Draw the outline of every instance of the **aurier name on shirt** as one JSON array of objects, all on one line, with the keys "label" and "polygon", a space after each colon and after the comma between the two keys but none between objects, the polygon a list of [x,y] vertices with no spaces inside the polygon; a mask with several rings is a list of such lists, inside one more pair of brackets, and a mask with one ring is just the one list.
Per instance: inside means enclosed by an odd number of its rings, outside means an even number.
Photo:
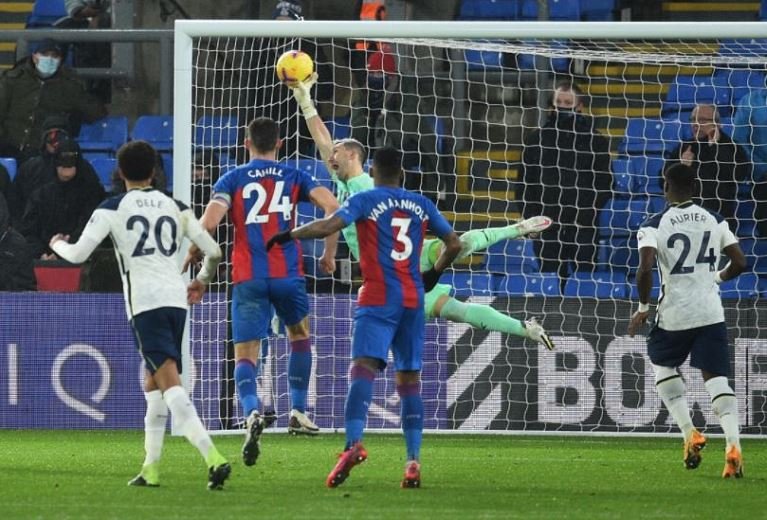
[{"label": "aurier name on shirt", "polygon": [[390,198],[377,204],[372,210],[368,218],[369,220],[376,221],[385,212],[390,209],[401,209],[413,212],[417,217],[423,221],[429,220],[429,216],[423,208],[416,201],[407,199],[398,199]]},{"label": "aurier name on shirt", "polygon": [[670,216],[669,221],[671,225],[675,226],[679,224],[690,222],[706,222],[707,218],[705,214],[697,212],[691,212],[674,216]]}]

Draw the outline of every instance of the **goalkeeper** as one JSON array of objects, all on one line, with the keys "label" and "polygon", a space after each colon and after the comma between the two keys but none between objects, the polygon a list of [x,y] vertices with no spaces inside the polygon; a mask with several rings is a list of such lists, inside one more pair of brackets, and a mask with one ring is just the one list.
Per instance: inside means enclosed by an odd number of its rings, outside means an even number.
[{"label": "goalkeeper", "polygon": [[[328,166],[335,184],[337,200],[342,206],[348,196],[374,188],[373,179],[362,170],[366,154],[361,142],[350,138],[334,141],[314,106],[310,92],[317,79],[316,72],[311,78],[291,89],[306,120],[307,125],[322,159]],[[480,330],[490,330],[531,339],[541,343],[549,349],[554,349],[554,344],[542,326],[533,318],[524,323],[500,312],[488,305],[462,302],[450,296],[453,288],[447,284],[437,284],[435,288],[425,295],[425,311],[427,319],[439,317],[458,323],[466,323]],[[469,231],[460,236],[462,249],[457,259],[463,258],[503,240],[514,239],[545,230],[553,222],[546,216],[536,216],[508,226]],[[420,261],[421,272],[430,271],[441,252],[441,241],[437,239],[424,240]],[[359,259],[359,249],[356,226],[351,225],[341,230],[354,259]]]}]

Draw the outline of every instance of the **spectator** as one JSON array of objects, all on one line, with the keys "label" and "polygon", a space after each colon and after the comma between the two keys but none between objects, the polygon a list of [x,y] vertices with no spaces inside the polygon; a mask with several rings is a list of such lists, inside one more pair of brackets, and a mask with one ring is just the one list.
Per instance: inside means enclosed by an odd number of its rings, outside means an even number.
[{"label": "spectator", "polygon": [[[200,150],[195,153],[192,161],[193,165],[192,180],[192,207],[198,219],[201,218],[205,208],[210,200],[212,186],[217,182],[221,174],[218,155],[212,150]],[[217,239],[218,244],[222,243],[221,239]]]},{"label": "spectator", "polygon": [[[151,186],[169,195],[167,188],[167,177],[164,168],[161,156],[157,154],[154,174],[151,181]],[[125,181],[121,177],[117,168],[112,172],[111,179],[111,196],[127,192],[126,191]]]},{"label": "spectator", "polygon": [[10,156],[22,160],[36,153],[43,123],[48,116],[64,113],[69,119],[69,128],[76,134],[83,119],[90,122],[105,116],[106,111],[103,105],[86,94],[83,85],[75,76],[71,69],[62,63],[64,52],[60,44],[46,38],[38,47],[31,56],[20,61],[0,78],[0,156]]},{"label": "spectator", "polygon": [[[9,207],[14,225],[17,225],[22,216],[31,193],[44,184],[49,182],[53,182],[56,178],[56,169],[54,163],[54,156],[62,140],[70,138],[68,118],[63,115],[54,115],[46,118],[42,126],[42,133],[40,139],[39,152],[22,163],[19,167],[13,183],[14,199],[8,199]],[[82,169],[89,169],[96,175],[91,166],[83,160]]]},{"label": "spectator", "polygon": [[46,183],[34,191],[27,202],[25,211],[18,230],[25,236],[34,257],[46,260],[56,259],[48,245],[51,237],[59,233],[70,236],[71,241],[77,241],[91,214],[105,196],[104,190],[97,176],[80,170],[82,163],[79,147],[73,140],[65,140],[60,143],[54,158],[56,178],[53,182]]},{"label": "spectator", "polygon": [[[102,29],[111,27],[111,0],[65,0],[65,4],[69,17],[64,23],[57,23],[56,26],[61,28],[84,29]],[[73,44],[74,56],[74,63],[75,67],[96,68],[111,68],[111,47],[110,43],[92,42],[78,43]],[[111,79],[89,79],[85,81],[87,91],[102,102],[111,103]]]},{"label": "spectator", "polygon": [[32,291],[36,289],[36,283],[33,268],[33,260],[24,237],[10,226],[10,216],[5,198],[0,193],[0,291],[20,291],[27,290]]},{"label": "spectator", "polygon": [[665,170],[678,163],[693,167],[697,174],[700,185],[700,205],[709,210],[718,213],[727,219],[733,232],[738,226],[735,219],[736,203],[739,182],[750,181],[752,168],[745,151],[722,131],[719,114],[715,105],[701,104],[695,107],[690,117],[692,125],[692,140],[684,142],[670,154],[671,159],[666,162]]},{"label": "spectator", "polygon": [[556,87],[552,100],[553,110],[542,128],[533,132],[526,140],[522,161],[521,178],[524,182],[524,214],[526,218],[543,214],[551,216],[555,224],[541,234],[541,238],[533,246],[540,260],[542,271],[559,273],[563,285],[571,270],[593,270],[596,248],[596,230],[598,210],[610,196],[612,182],[608,140],[596,132],[594,119],[582,113],[583,105],[582,93],[576,85],[564,81]]},{"label": "spectator", "polygon": [[732,138],[749,156],[753,167],[753,196],[756,201],[755,217],[759,234],[763,237],[767,237],[767,89],[753,89],[750,93],[739,100],[733,120],[734,128]]}]

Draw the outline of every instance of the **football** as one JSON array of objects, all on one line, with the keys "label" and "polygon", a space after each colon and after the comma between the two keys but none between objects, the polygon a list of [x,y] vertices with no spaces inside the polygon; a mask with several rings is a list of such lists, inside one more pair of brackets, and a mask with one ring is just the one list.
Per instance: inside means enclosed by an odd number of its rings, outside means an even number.
[{"label": "football", "polygon": [[305,52],[294,50],[286,52],[280,56],[276,63],[276,73],[280,81],[290,87],[294,87],[311,76],[314,69],[314,64],[312,58]]}]

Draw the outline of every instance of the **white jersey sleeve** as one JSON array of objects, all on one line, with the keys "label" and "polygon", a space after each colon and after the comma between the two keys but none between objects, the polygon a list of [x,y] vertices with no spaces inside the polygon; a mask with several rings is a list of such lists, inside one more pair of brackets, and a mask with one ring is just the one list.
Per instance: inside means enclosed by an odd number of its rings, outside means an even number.
[{"label": "white jersey sleeve", "polygon": [[110,233],[110,221],[111,213],[105,209],[97,208],[92,215],[88,223],[84,229],[77,243],[71,244],[63,241],[57,241],[52,247],[53,251],[61,258],[71,263],[77,264],[85,262],[96,248]]},{"label": "white jersey sleeve", "polygon": [[182,210],[181,216],[186,236],[205,254],[204,261],[202,268],[198,274],[197,279],[206,284],[210,282],[222,257],[222,253],[218,244],[202,226],[195,216],[191,209]]}]

